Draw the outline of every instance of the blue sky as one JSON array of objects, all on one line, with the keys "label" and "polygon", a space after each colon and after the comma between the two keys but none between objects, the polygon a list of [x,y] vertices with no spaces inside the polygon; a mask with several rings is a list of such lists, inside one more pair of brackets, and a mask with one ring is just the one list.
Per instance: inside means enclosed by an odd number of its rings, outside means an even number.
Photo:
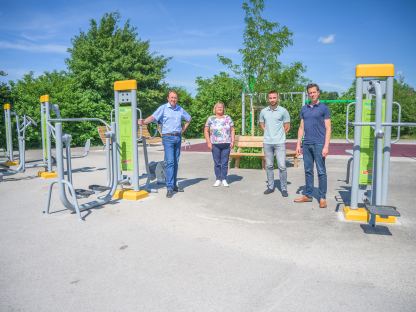
[{"label": "blue sky", "polygon": [[[217,53],[240,61],[238,50],[242,45],[244,24],[240,0],[206,1],[189,0],[117,1],[103,0],[43,1],[1,0],[0,15],[0,69],[9,73],[2,81],[18,79],[31,70],[38,76],[45,71],[65,70],[66,49],[71,46],[71,39],[82,30],[87,32],[90,18],[98,19],[106,12],[119,11],[124,21],[128,19],[136,27],[141,39],[150,41],[152,51],[172,58],[168,65],[169,71],[165,80],[170,84],[184,87],[195,95],[195,77],[210,77],[226,69],[217,61]],[[268,19],[287,26],[293,33],[294,45],[286,49],[280,59],[286,64],[300,60],[307,68],[306,77],[320,84],[324,90],[343,92],[352,84],[356,63],[394,63],[397,74],[404,76],[405,82],[416,88],[416,1],[409,0],[385,1],[372,1],[361,0],[341,1],[265,0],[264,16]]]}]

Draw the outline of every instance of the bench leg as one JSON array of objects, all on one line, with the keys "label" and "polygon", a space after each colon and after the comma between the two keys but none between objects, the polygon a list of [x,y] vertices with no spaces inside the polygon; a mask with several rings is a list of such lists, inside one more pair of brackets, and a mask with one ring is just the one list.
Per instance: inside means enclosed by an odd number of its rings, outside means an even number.
[{"label": "bench leg", "polygon": [[265,170],[265,157],[262,157],[262,169]]},{"label": "bench leg", "polygon": [[238,158],[235,158],[235,168],[239,168],[240,162],[240,157],[236,157]]},{"label": "bench leg", "polygon": [[299,167],[299,160],[297,156],[295,156],[294,159],[294,167],[297,167],[295,168]]}]

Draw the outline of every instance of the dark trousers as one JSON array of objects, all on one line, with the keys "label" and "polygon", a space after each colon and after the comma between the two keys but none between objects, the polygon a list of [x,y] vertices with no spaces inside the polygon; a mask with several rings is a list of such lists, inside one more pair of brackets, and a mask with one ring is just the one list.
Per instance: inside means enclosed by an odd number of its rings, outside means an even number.
[{"label": "dark trousers", "polygon": [[181,148],[181,136],[162,136],[162,141],[164,148],[164,159],[166,166],[165,172],[166,176],[166,184],[167,190],[172,190],[177,184],[177,178],[178,166]]},{"label": "dark trousers", "polygon": [[311,197],[313,192],[314,182],[314,163],[316,164],[317,174],[318,174],[319,192],[319,197],[325,199],[327,191],[327,177],[325,163],[325,159],[322,155],[323,144],[303,144],[303,155],[305,175],[305,188],[304,195]]},{"label": "dark trousers", "polygon": [[221,143],[219,144],[212,144],[212,154],[214,162],[214,167],[215,175],[217,180],[225,180],[227,176],[228,170],[228,165],[230,150],[230,143]]}]

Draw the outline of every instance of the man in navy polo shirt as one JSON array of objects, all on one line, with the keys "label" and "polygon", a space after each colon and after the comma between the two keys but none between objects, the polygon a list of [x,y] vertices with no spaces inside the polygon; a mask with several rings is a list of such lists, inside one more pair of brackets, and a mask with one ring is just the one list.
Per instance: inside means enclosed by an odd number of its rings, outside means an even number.
[{"label": "man in navy polo shirt", "polygon": [[296,149],[297,156],[302,153],[301,148],[302,136],[304,140],[302,145],[305,175],[305,189],[302,196],[294,200],[296,203],[311,202],[314,184],[314,161],[317,169],[319,185],[319,204],[320,208],[326,208],[327,177],[325,163],[325,159],[328,154],[331,131],[331,126],[330,113],[327,106],[319,102],[320,89],[318,85],[314,83],[309,83],[306,88],[311,103],[303,106],[300,114],[301,120],[298,132],[298,137]]},{"label": "man in navy polo shirt", "polygon": [[[192,117],[180,106],[177,104],[178,100],[178,96],[176,91],[170,90],[167,97],[168,103],[162,105],[150,116],[143,120],[139,120],[139,124],[146,125],[155,121],[161,124],[161,133],[165,156],[164,158],[166,165],[166,177],[167,197],[171,198],[175,192],[183,192],[183,189],[177,185],[177,176],[181,145],[182,138],[181,137],[188,127]],[[182,127],[182,120],[186,121]]]}]

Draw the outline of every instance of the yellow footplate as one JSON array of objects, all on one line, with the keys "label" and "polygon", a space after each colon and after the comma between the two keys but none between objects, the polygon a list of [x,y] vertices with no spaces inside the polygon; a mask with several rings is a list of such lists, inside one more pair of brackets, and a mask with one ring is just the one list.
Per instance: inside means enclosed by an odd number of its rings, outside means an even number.
[{"label": "yellow footplate", "polygon": [[[345,220],[351,221],[355,221],[368,222],[369,220],[369,214],[366,208],[351,209],[349,206],[345,206],[347,207],[344,207],[343,212]],[[393,216],[391,216],[384,218],[378,215],[376,217],[376,222],[379,223],[396,223],[397,219],[397,217]]]},{"label": "yellow footplate", "polygon": [[19,165],[19,161],[11,161],[9,160],[5,162],[5,165],[8,166],[15,166]]},{"label": "yellow footplate", "polygon": [[135,191],[131,189],[118,189],[113,196],[114,199],[120,199],[133,200],[137,200],[148,197],[148,192],[144,190]]},{"label": "yellow footplate", "polygon": [[57,177],[57,173],[53,171],[49,172],[45,171],[39,171],[38,173],[38,177],[40,177],[46,179],[56,178]]}]

